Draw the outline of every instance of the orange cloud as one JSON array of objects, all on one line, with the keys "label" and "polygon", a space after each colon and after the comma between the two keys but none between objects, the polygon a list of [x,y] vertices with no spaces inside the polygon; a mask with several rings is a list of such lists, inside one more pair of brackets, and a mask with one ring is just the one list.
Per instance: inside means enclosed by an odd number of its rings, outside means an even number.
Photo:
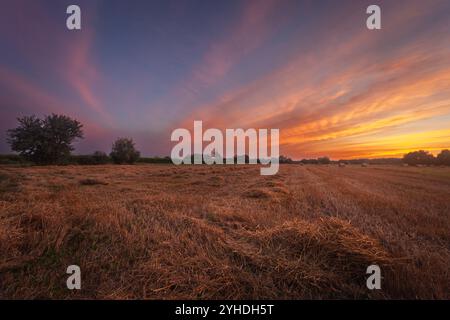
[{"label": "orange cloud", "polygon": [[[435,126],[439,117],[450,116],[450,47],[438,37],[444,29],[442,24],[436,23],[434,37],[427,33],[420,34],[401,46],[383,45],[383,36],[394,42],[404,37],[407,28],[413,28],[434,11],[421,4],[415,8],[402,11],[390,26],[389,32],[371,37],[364,29],[344,41],[318,44],[321,52],[309,52],[295,56],[283,66],[232,92],[228,92],[214,102],[200,107],[188,117],[181,122],[181,126],[191,127],[194,119],[203,120],[208,127],[229,128],[238,127],[279,128],[281,135],[281,151],[293,157],[328,155],[332,157],[374,157],[386,155],[399,155],[412,149],[428,147],[430,151],[450,146],[450,140],[447,134],[437,135],[443,131]],[[416,132],[413,124],[426,121],[426,131]],[[391,133],[392,129],[401,130],[409,127],[410,132],[400,135]],[[381,51],[386,46],[386,52]]]}]

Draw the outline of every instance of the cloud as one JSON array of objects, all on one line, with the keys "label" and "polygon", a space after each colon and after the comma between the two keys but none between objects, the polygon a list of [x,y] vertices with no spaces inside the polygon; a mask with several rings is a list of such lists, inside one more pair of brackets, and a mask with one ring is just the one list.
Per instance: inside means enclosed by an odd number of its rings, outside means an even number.
[{"label": "cloud", "polygon": [[[280,128],[282,151],[294,157],[304,154],[327,154],[334,157],[344,154],[341,150],[334,147],[345,142],[346,156],[356,157],[370,153],[375,156],[382,155],[381,145],[376,145],[380,150],[366,153],[361,148],[384,140],[380,133],[388,132],[390,128],[400,128],[428,118],[428,128],[433,129],[434,118],[450,114],[450,48],[438,38],[444,29],[445,21],[433,18],[437,8],[431,10],[420,3],[412,3],[402,12],[402,6],[396,8],[396,19],[388,25],[390,31],[371,37],[364,28],[346,37],[341,30],[329,30],[330,34],[318,38],[321,42],[313,46],[320,51],[311,52],[305,51],[300,55],[293,55],[284,65],[232,92],[226,92],[214,102],[201,106],[181,122],[179,126],[191,126],[194,119],[203,120],[209,127],[228,128],[239,127]],[[411,139],[403,139],[403,147],[396,151],[425,145],[414,139],[415,132],[411,132]],[[416,28],[425,24],[428,28],[416,33]],[[393,153],[387,144],[386,153]],[[341,41],[328,41],[337,38]],[[414,37],[407,34],[408,30]]]},{"label": "cloud", "polygon": [[[0,92],[1,97],[0,108],[2,112],[1,123],[1,129],[5,129],[13,128],[16,124],[15,119],[21,116],[35,114],[33,115],[42,116],[54,113],[60,114],[62,113],[80,121],[83,125],[83,130],[90,141],[92,141],[105,135],[107,131],[89,117],[84,116],[78,112],[77,106],[68,101],[64,100],[47,92],[45,88],[39,86],[24,76],[15,71],[11,70],[4,66],[0,66],[0,82],[2,89]],[[0,149],[5,151],[10,149],[4,144],[6,131],[2,130],[0,133],[0,141],[1,139]]]},{"label": "cloud", "polygon": [[[164,56],[152,55],[152,46],[165,43],[139,44],[143,59],[136,60],[136,65],[143,63],[147,67],[130,69],[127,62],[120,68],[114,64],[115,58],[133,50],[117,50],[117,44],[104,33],[100,19],[109,19],[111,12],[97,10],[89,1],[83,4],[83,19],[88,22],[80,32],[68,32],[58,12],[65,12],[63,3],[46,6],[39,3],[19,0],[7,4],[0,18],[1,49],[0,82],[2,123],[21,114],[64,113],[85,122],[87,140],[79,144],[79,150],[108,149],[112,140],[119,136],[135,136],[146,154],[167,152],[170,146],[170,130],[179,127],[191,128],[194,120],[203,120],[205,127],[228,128],[279,128],[281,135],[281,152],[294,158],[310,155],[327,155],[333,157],[375,156],[397,154],[416,147],[436,148],[450,146],[441,119],[450,115],[450,49],[448,41],[448,1],[399,1],[382,3],[383,30],[370,32],[365,27],[365,4],[349,1],[324,3],[287,1],[250,1],[230,7],[227,23],[218,37],[216,30],[194,38],[202,43],[195,48],[207,48],[198,56],[186,56],[180,69],[176,65],[165,74],[149,75],[149,70],[161,70],[153,65],[169,65]],[[169,48],[186,39],[172,35]],[[181,9],[177,13],[184,22],[196,16],[184,17],[185,11]],[[148,121],[154,130],[142,130]],[[126,106],[126,111],[119,111],[118,104]],[[114,75],[122,76],[123,69],[126,74],[118,81]],[[10,25],[16,25],[18,29],[11,32]],[[195,50],[186,50],[186,55],[192,54]],[[145,61],[147,51],[152,57]]]},{"label": "cloud", "polygon": [[102,121],[106,124],[112,126],[114,122],[114,119],[105,107],[96,93],[94,89],[94,85],[98,88],[98,82],[103,81],[99,71],[91,60],[89,55],[92,51],[93,33],[88,28],[84,28],[81,35],[69,44],[67,59],[64,65],[64,75],[66,80],[76,91],[86,106],[99,115]]},{"label": "cloud", "polygon": [[189,74],[180,80],[172,91],[171,95],[176,96],[180,104],[172,108],[181,108],[195,102],[197,98],[203,96],[206,92],[210,92],[212,87],[216,86],[246,57],[250,55],[264,43],[271,31],[267,20],[272,11],[276,6],[277,0],[263,0],[259,1],[246,1],[238,17],[231,22],[229,27],[225,28],[223,35],[216,39],[211,40],[206,50],[203,54],[199,62],[193,65]]}]

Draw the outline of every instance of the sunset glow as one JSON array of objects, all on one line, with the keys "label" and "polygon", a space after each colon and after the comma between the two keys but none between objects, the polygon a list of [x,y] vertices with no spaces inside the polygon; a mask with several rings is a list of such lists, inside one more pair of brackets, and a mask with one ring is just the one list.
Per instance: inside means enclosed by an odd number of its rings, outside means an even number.
[{"label": "sunset glow", "polygon": [[83,13],[83,29],[74,33],[65,29],[65,1],[18,1],[2,3],[0,13],[0,153],[11,152],[5,141],[5,130],[15,126],[15,119],[21,115],[59,113],[75,117],[84,124],[85,139],[76,145],[76,153],[88,153],[98,150],[109,151],[112,140],[119,136],[133,137],[144,155],[168,155],[171,149],[170,132],[179,127],[190,127],[194,120],[202,120],[207,127],[228,128],[280,128],[280,154],[297,159],[308,157],[328,156],[334,159],[400,157],[409,151],[423,149],[435,153],[450,146],[450,1],[377,1],[382,8],[382,30],[368,31],[365,23],[368,1],[78,1]]}]

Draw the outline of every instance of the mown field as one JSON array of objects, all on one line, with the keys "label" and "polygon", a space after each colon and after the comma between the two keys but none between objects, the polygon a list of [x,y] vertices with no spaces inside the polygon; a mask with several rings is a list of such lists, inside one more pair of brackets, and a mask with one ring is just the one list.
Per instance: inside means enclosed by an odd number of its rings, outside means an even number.
[{"label": "mown field", "polygon": [[[383,166],[360,167],[282,165],[276,176],[260,176],[258,166],[187,166],[155,165],[104,166],[28,167],[0,166],[0,298],[15,298],[184,299],[280,299],[427,298],[450,299],[450,169]],[[382,289],[371,291],[366,288],[366,267],[372,264],[380,265],[382,273]],[[66,267],[73,264],[80,265],[82,274],[82,289],[71,291],[66,288]]]}]

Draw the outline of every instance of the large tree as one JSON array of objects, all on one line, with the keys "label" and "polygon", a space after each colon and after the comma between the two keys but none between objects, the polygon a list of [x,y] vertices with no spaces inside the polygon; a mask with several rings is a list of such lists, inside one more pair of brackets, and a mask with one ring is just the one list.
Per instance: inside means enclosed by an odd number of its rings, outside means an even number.
[{"label": "large tree", "polygon": [[17,119],[19,123],[18,128],[7,130],[7,141],[10,145],[12,150],[17,152],[28,160],[41,164],[54,164],[61,163],[66,160],[73,148],[72,144],[76,138],[83,138],[82,125],[77,121],[63,115],[52,114],[41,119],[34,116],[26,116]]}]

